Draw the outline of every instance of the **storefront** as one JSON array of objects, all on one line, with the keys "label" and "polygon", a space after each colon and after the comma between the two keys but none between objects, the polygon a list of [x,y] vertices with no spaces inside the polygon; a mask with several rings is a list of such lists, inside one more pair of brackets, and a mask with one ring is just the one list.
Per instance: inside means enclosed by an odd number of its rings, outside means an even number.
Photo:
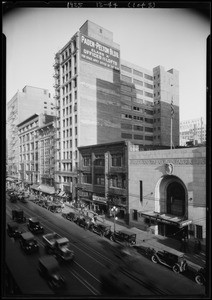
[{"label": "storefront", "polygon": [[180,241],[183,236],[188,236],[188,226],[193,222],[190,220],[184,220],[181,218],[172,215],[166,214],[161,214],[156,212],[150,211],[152,212],[138,212],[144,219],[144,223],[151,227],[155,234],[159,234],[160,235],[178,239],[179,239]]}]

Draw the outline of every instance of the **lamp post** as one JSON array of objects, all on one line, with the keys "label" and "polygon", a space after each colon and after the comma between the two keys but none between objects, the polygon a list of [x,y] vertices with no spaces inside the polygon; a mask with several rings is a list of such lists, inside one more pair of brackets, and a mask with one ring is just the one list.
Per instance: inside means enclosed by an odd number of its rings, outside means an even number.
[{"label": "lamp post", "polygon": [[119,209],[115,206],[113,206],[113,208],[111,210],[112,213],[114,218],[114,233],[115,231],[115,223],[118,218],[117,219],[116,214],[118,210]]}]

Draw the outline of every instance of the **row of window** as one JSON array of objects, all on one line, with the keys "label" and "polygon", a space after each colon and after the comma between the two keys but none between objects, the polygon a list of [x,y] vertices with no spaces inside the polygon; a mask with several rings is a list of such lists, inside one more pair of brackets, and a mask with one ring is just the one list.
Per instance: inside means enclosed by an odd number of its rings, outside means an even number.
[{"label": "row of window", "polygon": [[144,74],[143,73],[143,72],[133,69],[124,65],[121,65],[121,69],[127,72],[132,73],[132,69],[133,70],[133,74],[138,76],[143,77],[143,76],[144,75],[144,79],[145,78],[149,80],[153,80],[153,77],[147,74]]},{"label": "row of window", "polygon": [[153,128],[140,126],[138,125],[134,125],[122,123],[121,126],[122,129],[127,129],[131,130],[133,129],[137,131],[153,132]]},{"label": "row of window", "polygon": [[143,120],[147,123],[153,124],[153,119],[145,118],[138,116],[134,116],[130,114],[121,114],[121,116],[123,119],[127,119],[134,120],[143,121]]},{"label": "row of window", "polygon": [[127,133],[121,133],[121,137],[125,139],[131,139],[140,140],[153,141],[153,137],[151,136],[146,136],[134,134],[134,135]]},{"label": "row of window", "polygon": [[[126,187],[126,180],[121,177],[122,176],[115,175],[110,179],[109,180],[109,187],[120,188],[125,189]],[[103,174],[95,174],[94,177],[94,184],[96,185],[105,186],[105,175]],[[92,184],[92,175],[90,174],[83,174],[82,177],[82,183],[91,184]]]},{"label": "row of window", "polygon": [[[121,154],[111,154],[111,166],[117,167],[117,166],[121,167],[123,162],[123,158]],[[103,155],[95,155],[94,165],[98,165],[103,166],[105,165],[105,160]],[[83,156],[82,161],[83,159],[83,166],[91,166],[91,156]]]}]

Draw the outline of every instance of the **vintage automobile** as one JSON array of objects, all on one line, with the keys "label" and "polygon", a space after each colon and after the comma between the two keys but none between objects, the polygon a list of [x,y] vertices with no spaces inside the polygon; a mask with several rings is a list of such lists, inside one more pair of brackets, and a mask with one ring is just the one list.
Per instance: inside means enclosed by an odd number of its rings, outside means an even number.
[{"label": "vintage automobile", "polygon": [[156,251],[154,250],[152,251],[151,260],[154,263],[160,263],[170,268],[176,273],[181,273],[187,270],[187,266],[188,266],[184,256],[184,253],[178,251],[170,248],[170,250],[169,251],[163,250]]},{"label": "vintage automobile", "polygon": [[62,217],[70,221],[76,222],[79,215],[79,214],[74,212],[71,212],[67,213],[62,213]]},{"label": "vintage automobile", "polygon": [[133,233],[129,231],[125,230],[121,230],[119,231],[115,231],[111,234],[110,238],[111,240],[122,244],[126,246],[130,245],[131,246],[136,244],[136,234]]},{"label": "vintage automobile", "polygon": [[201,267],[196,273],[195,276],[195,282],[200,285],[205,285],[206,280],[206,276],[204,275],[206,275],[206,271],[205,267]]},{"label": "vintage automobile", "polygon": [[111,226],[109,225],[104,224],[100,223],[91,223],[89,227],[89,230],[93,231],[95,233],[100,234],[98,235],[110,238],[111,234],[112,234],[111,230]]},{"label": "vintage automobile", "polygon": [[39,247],[38,242],[34,239],[34,235],[30,232],[24,232],[26,233],[22,233],[20,236],[19,242],[21,247],[25,252],[25,253],[30,254],[34,252],[38,252],[39,251]]},{"label": "vintage automobile", "polygon": [[14,220],[18,222],[26,222],[26,216],[25,218],[23,210],[19,209],[15,209],[17,210],[12,210],[12,220]]},{"label": "vintage automobile", "polygon": [[7,230],[8,236],[17,239],[15,238],[19,238],[22,233],[22,232],[18,230],[18,225],[14,222],[11,222],[7,223]]},{"label": "vintage automobile", "polygon": [[86,216],[82,216],[82,215],[76,218],[78,219],[75,221],[78,226],[79,224],[79,226],[84,228],[86,231],[90,226],[91,222],[91,218]]},{"label": "vintage automobile", "polygon": [[58,213],[62,212],[62,208],[60,204],[50,204],[47,209],[53,213]]},{"label": "vintage automobile", "polygon": [[55,289],[57,289],[64,288],[66,284],[65,281],[64,277],[59,273],[59,265],[57,261],[53,256],[49,255],[45,256],[44,256],[39,259],[38,270],[39,274],[45,279],[50,287],[50,288]]},{"label": "vintage automobile", "polygon": [[37,218],[35,217],[31,217],[33,218],[29,218],[27,226],[29,230],[30,231],[34,233],[35,234],[40,233],[44,233],[44,229],[42,225],[41,227],[41,225]]},{"label": "vintage automobile", "polygon": [[136,253],[138,253],[150,259],[151,259],[152,255],[156,252],[155,251],[153,248],[142,246],[144,245],[140,245],[138,246],[136,245],[132,247],[138,252]]}]

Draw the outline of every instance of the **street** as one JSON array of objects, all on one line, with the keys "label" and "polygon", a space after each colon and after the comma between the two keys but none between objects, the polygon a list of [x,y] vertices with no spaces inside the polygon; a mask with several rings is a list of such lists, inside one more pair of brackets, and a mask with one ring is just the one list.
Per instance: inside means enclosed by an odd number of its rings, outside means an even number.
[{"label": "street", "polygon": [[[57,295],[84,296],[89,296],[110,295],[110,290],[101,290],[101,281],[105,274],[112,273],[117,277],[120,282],[130,287],[128,296],[161,296],[165,297],[169,295],[188,295],[203,296],[205,292],[205,287],[198,285],[193,281],[180,274],[176,274],[169,269],[159,264],[156,265],[146,258],[140,255],[136,254],[128,264],[121,261],[114,254],[116,244],[108,239],[99,236],[88,230],[85,230],[74,223],[64,219],[60,214],[55,214],[31,202],[25,203],[11,203],[7,199],[6,208],[6,222],[11,221],[12,209],[22,208],[26,218],[36,216],[44,227],[45,233],[56,232],[62,236],[67,237],[70,241],[71,247],[75,254],[75,258],[73,262],[65,263],[60,263],[61,274],[65,277],[67,284],[66,289],[59,291]],[[6,244],[9,248],[11,244],[17,251],[12,254],[20,260],[17,256],[23,257],[23,264],[17,272],[24,272],[26,287],[31,277],[27,272],[30,266],[32,273],[36,274],[33,278],[34,281],[45,280],[39,277],[37,270],[39,256],[45,255],[45,251],[43,246],[42,235],[40,234],[35,236],[40,246],[40,250],[38,254],[26,255],[20,248],[18,241],[12,242],[6,235]],[[28,231],[27,222],[19,225],[19,229],[23,232]],[[32,295],[37,294],[38,290],[31,290]],[[50,290],[46,284],[46,294]]]}]

